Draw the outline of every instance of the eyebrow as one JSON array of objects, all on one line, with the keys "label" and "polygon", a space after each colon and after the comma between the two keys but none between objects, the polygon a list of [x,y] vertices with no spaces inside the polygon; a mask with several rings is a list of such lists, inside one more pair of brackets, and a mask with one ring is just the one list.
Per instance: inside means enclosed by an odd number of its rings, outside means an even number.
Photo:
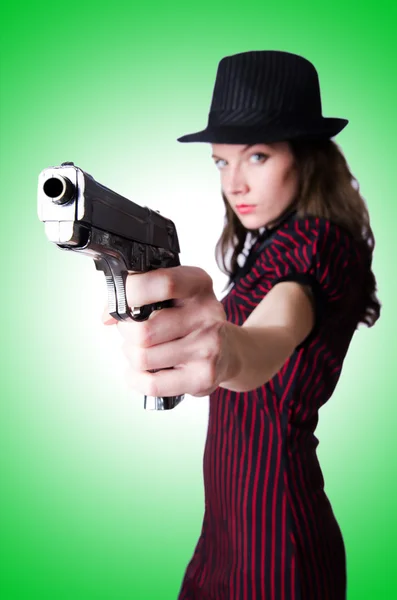
[{"label": "eyebrow", "polygon": [[[241,153],[245,153],[247,149],[248,149],[255,146],[260,145],[262,144],[258,143],[255,143],[253,144],[249,144],[244,147]],[[222,158],[216,155],[216,154],[212,154],[211,157],[214,158]]]}]

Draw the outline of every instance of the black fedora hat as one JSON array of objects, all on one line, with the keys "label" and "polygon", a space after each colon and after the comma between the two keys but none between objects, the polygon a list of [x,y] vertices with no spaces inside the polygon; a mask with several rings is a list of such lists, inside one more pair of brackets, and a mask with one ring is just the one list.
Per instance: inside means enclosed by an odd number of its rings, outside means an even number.
[{"label": "black fedora hat", "polygon": [[302,56],[288,52],[273,50],[249,51],[225,57],[219,62],[207,126],[204,130],[179,137],[178,142],[200,142],[242,144],[267,143],[297,139],[328,139],[339,133],[348,123],[348,119],[323,117],[318,74],[313,64]]}]

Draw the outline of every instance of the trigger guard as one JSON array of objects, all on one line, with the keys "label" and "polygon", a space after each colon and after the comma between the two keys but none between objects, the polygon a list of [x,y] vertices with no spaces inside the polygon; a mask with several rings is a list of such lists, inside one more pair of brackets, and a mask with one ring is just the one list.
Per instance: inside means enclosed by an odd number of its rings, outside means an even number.
[{"label": "trigger guard", "polygon": [[131,319],[138,322],[147,320],[150,316],[151,313],[155,310],[154,305],[145,305],[141,307],[133,307],[132,311],[131,312]]},{"label": "trigger guard", "polygon": [[134,321],[138,321],[138,322],[142,321],[147,320],[154,311],[163,309],[164,308],[169,308],[173,306],[173,300],[166,300],[166,301],[145,305],[141,307],[134,307],[131,312],[131,317]]}]

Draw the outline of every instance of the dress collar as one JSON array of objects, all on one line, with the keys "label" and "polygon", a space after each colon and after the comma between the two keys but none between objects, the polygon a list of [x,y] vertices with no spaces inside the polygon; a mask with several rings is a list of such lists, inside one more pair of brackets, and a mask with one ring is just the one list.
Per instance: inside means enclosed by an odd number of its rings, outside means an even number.
[{"label": "dress collar", "polygon": [[282,215],[269,227],[265,226],[259,229],[260,232],[256,240],[251,247],[244,263],[237,271],[235,275],[230,277],[228,287],[229,287],[231,283],[236,284],[236,282],[246,275],[250,270],[255,260],[262,250],[270,243],[273,236],[284,224],[294,217],[297,211],[295,208],[289,210]]}]

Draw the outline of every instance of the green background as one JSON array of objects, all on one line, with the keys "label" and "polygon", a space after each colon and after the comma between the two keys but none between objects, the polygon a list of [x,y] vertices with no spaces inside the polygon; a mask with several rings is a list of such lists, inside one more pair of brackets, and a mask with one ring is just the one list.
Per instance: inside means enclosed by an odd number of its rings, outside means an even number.
[{"label": "green background", "polygon": [[208,145],[177,143],[176,137],[205,127],[218,63],[224,55],[255,49],[279,49],[299,53],[313,61],[319,72],[325,116],[347,117],[351,122],[336,140],[341,146],[367,200],[377,243],[373,262],[383,307],[382,318],[373,329],[360,328],[353,340],[337,390],[320,413],[318,454],[325,478],[326,490],[344,536],[347,551],[349,600],[391,600],[397,597],[396,558],[396,465],[397,372],[392,355],[396,337],[395,219],[397,215],[395,195],[396,3],[316,2],[248,3],[236,2],[98,3],[3,3],[1,54],[1,235],[2,261],[0,462],[1,466],[1,599],[80,600],[175,599],[200,531],[203,512],[202,454],[206,431],[208,399],[188,396],[176,410],[165,413],[144,412],[142,396],[126,386],[118,330],[102,326],[101,313],[106,300],[103,274],[95,270],[92,259],[61,251],[47,240],[36,212],[37,176],[42,169],[71,160],[108,187],[173,219],[177,227],[181,248],[181,263],[200,266],[212,275],[219,300],[226,280],[215,264],[214,249],[224,223],[217,173],[210,161]]}]

